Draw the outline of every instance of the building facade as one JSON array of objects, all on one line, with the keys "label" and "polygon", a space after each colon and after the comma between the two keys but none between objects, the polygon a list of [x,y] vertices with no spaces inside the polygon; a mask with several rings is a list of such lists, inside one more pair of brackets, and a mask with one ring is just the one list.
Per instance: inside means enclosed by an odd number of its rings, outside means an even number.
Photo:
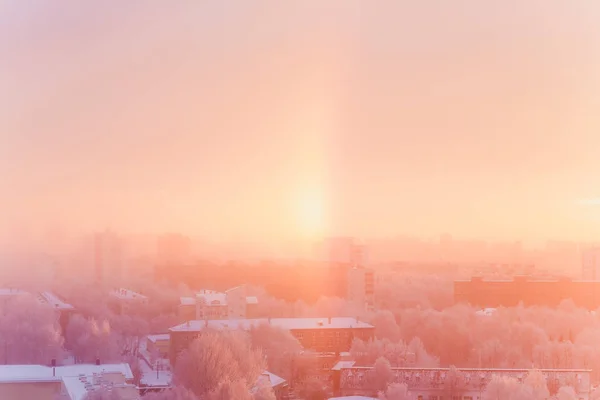
[{"label": "building facade", "polygon": [[[522,383],[530,371],[519,369],[458,369],[458,375],[452,376],[449,368],[392,368],[392,379],[394,383],[406,383],[409,390],[417,400],[438,400],[442,399],[465,400],[482,400],[485,389],[493,376],[504,376],[513,378]],[[333,369],[333,382],[334,394],[338,396],[349,396],[354,395],[377,396],[377,378],[373,367],[361,367],[351,366],[347,364]],[[591,388],[590,376],[592,370],[540,370],[548,382],[548,387],[557,389],[562,386],[572,386],[575,390],[579,400],[589,400]]]},{"label": "building facade", "polygon": [[262,324],[268,324],[272,326],[287,330],[298,340],[304,349],[325,353],[337,353],[349,351],[353,340],[357,338],[366,341],[374,338],[374,327],[355,318],[283,318],[261,319],[217,320],[196,320],[187,322],[170,329],[169,357],[173,366],[180,352],[187,348],[191,343],[195,339],[206,329],[215,330],[249,330]]},{"label": "building facade", "polygon": [[374,272],[372,269],[352,267],[348,271],[348,288],[346,297],[350,304],[351,304],[359,310],[374,311],[374,289],[375,283]]},{"label": "building facade", "polygon": [[258,299],[254,296],[248,296],[246,286],[242,285],[222,292],[211,290],[202,290],[197,293],[195,297],[183,297],[180,299],[179,314],[180,320],[183,322],[191,320],[216,319],[236,319],[253,318],[257,317],[257,313]]}]

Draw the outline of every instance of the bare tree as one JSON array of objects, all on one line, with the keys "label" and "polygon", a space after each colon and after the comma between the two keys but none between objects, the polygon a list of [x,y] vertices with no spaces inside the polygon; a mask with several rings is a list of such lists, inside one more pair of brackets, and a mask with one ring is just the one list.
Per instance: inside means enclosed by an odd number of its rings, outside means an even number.
[{"label": "bare tree", "polygon": [[384,391],[392,381],[393,377],[393,373],[389,362],[385,357],[381,357],[376,360],[373,370],[374,377],[373,375],[375,389],[378,391]]},{"label": "bare tree", "polygon": [[256,348],[259,348],[266,357],[268,370],[288,380],[292,379],[292,367],[293,361],[302,348],[297,339],[287,330],[264,323],[252,328],[249,333],[252,345]]},{"label": "bare tree", "polygon": [[385,392],[380,392],[378,396],[378,400],[411,400],[414,398],[409,391],[408,386],[404,383],[394,383],[390,384]]},{"label": "bare tree", "polygon": [[49,305],[39,303],[34,297],[22,296],[11,301],[11,306],[6,308],[0,315],[0,362],[11,364],[47,364],[51,359],[62,360],[64,352],[63,347],[63,340],[58,320],[58,314]]},{"label": "bare tree", "polygon": [[261,351],[257,349],[252,349],[247,335],[240,332],[206,332],[194,341],[188,349],[182,352],[177,361],[174,373],[174,381],[190,389],[199,397],[215,391],[222,383],[243,381],[247,386],[247,391],[255,383],[259,375],[264,371],[265,363]]}]

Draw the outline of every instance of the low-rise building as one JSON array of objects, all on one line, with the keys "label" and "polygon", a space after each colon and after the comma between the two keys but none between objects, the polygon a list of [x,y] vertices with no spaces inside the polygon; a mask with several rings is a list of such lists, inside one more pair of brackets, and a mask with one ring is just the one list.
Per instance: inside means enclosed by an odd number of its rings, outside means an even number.
[{"label": "low-rise building", "polygon": [[243,285],[221,292],[210,290],[202,290],[196,293],[195,297],[180,297],[179,315],[182,322],[194,319],[226,319],[255,318],[258,299],[254,296],[248,296],[246,287]]},{"label": "low-rise building", "polygon": [[[392,383],[405,383],[416,400],[443,399],[475,400],[482,399],[483,393],[488,384],[494,376],[504,376],[514,378],[523,383],[530,371],[523,369],[487,369],[459,368],[456,377],[450,378],[450,368],[402,368],[392,367]],[[333,368],[332,373],[334,396],[349,396],[354,395],[373,396],[377,394],[377,377],[373,367],[356,367],[353,362],[344,361],[339,363]],[[574,388],[579,399],[588,400],[591,389],[590,378],[591,370],[574,370],[542,369],[542,373],[546,379],[549,387],[553,386],[557,389],[562,386],[570,386]]]},{"label": "low-rise building", "polygon": [[21,400],[25,399],[46,400],[84,400],[88,393],[98,390],[103,389],[112,391],[118,400],[139,400],[139,394],[136,386],[132,384],[133,374],[128,364],[109,364],[93,365],[82,364],[69,366],[51,367],[40,365],[0,365],[0,399],[5,400]]},{"label": "low-rise building", "polygon": [[128,314],[133,312],[141,306],[145,305],[149,302],[147,296],[140,294],[128,289],[121,288],[110,292],[110,298],[109,305],[116,313],[121,314]]},{"label": "low-rise building", "polygon": [[170,334],[156,334],[154,335],[148,335],[146,338],[146,348],[149,354],[162,358],[168,357],[169,350],[169,346]]},{"label": "low-rise building", "polygon": [[355,318],[342,317],[334,318],[281,318],[259,319],[203,320],[193,320],[174,327],[170,328],[170,359],[173,366],[179,353],[188,347],[191,342],[200,335],[204,329],[218,330],[248,330],[261,324],[266,324],[287,330],[298,340],[304,349],[325,353],[337,353],[349,351],[353,340],[357,338],[366,341],[374,337],[374,327]]}]

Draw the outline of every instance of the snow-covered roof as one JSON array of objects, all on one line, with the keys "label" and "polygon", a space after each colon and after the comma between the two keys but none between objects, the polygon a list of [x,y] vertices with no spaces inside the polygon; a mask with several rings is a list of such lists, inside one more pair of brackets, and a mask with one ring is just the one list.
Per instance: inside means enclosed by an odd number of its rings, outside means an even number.
[{"label": "snow-covered roof", "polygon": [[170,335],[168,334],[156,334],[152,335],[149,335],[148,334],[147,339],[152,342],[161,341],[167,341],[170,339]]},{"label": "snow-covered roof", "polygon": [[52,367],[40,365],[0,365],[0,382],[33,382],[54,381],[59,380],[63,377],[78,377],[81,375],[90,375],[102,373],[122,373],[126,379],[133,379],[133,374],[129,365],[125,363],[119,364],[103,364],[99,365],[91,364],[77,364],[73,365]]},{"label": "snow-covered roof", "polygon": [[340,369],[352,368],[355,364],[357,362],[348,360],[349,361],[340,361],[335,364],[332,368],[332,370],[337,371],[342,370]]},{"label": "snow-covered roof", "polygon": [[5,296],[24,295],[29,293],[20,289],[12,288],[0,288],[0,296]]},{"label": "snow-covered roof", "polygon": [[493,315],[496,311],[496,309],[494,308],[485,308],[481,310],[477,310],[476,315],[483,316],[489,316]]},{"label": "snow-covered roof", "polygon": [[[68,395],[70,400],[84,400],[89,391],[99,388],[101,384],[98,382],[94,382],[94,376],[79,376],[77,377],[63,377],[62,380],[65,390]],[[125,387],[129,387],[137,391],[135,385],[116,383],[112,382],[112,388]]]},{"label": "snow-covered roof", "polygon": [[330,398],[327,400],[377,400],[377,398],[362,396],[346,396],[344,397],[338,397]]},{"label": "snow-covered roof", "polygon": [[254,326],[258,326],[261,324],[266,324],[288,330],[332,329],[365,328],[374,328],[369,324],[350,317],[336,317],[334,318],[303,318],[241,319],[217,320],[193,320],[170,328],[171,332],[186,331],[199,331],[207,328],[218,330],[230,329],[234,330],[238,329],[247,330]]},{"label": "snow-covered roof", "polygon": [[261,375],[258,379],[259,379],[259,383],[263,382],[267,383],[273,388],[278,386],[286,382],[286,380],[268,371],[264,371]]},{"label": "snow-covered roof", "polygon": [[[228,304],[227,299],[227,294],[231,289],[224,293],[215,291],[207,290],[202,290],[196,294],[196,300],[192,297],[180,297],[180,305],[187,306],[195,305],[198,299],[199,300],[203,301],[206,305],[225,306]],[[258,298],[255,296],[246,296],[246,304],[258,304]]]},{"label": "snow-covered roof", "polygon": [[147,299],[147,297],[143,295],[128,289],[121,288],[111,292],[111,295],[120,299],[127,300],[138,299],[142,300],[143,299]]},{"label": "snow-covered roof", "polygon": [[65,302],[51,292],[42,292],[41,291],[40,296],[44,302],[59,310],[73,310],[74,308],[72,305]]},{"label": "snow-covered roof", "polygon": [[198,293],[196,296],[198,300],[203,302],[208,305],[227,305],[227,295],[224,293],[214,292],[209,293]]},{"label": "snow-covered roof", "polygon": [[192,297],[180,297],[180,305],[188,306],[192,306],[196,304],[196,300]]}]

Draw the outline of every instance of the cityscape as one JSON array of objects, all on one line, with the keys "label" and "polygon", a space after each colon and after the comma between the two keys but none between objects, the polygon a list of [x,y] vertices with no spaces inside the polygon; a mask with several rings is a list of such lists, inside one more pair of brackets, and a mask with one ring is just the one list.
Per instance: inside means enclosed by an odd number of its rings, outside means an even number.
[{"label": "cityscape", "polygon": [[600,3],[551,0],[484,2],[477,0],[220,0],[216,1],[106,0],[100,1],[0,0],[0,387],[0,400],[600,400],[600,119]]}]

